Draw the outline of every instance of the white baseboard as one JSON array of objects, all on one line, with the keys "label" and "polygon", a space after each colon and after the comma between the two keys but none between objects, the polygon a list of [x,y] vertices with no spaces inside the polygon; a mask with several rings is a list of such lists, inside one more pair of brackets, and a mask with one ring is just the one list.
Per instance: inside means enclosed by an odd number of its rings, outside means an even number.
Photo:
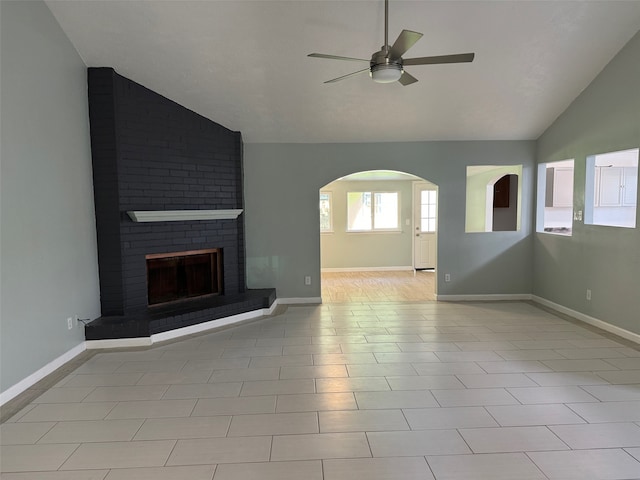
[{"label": "white baseboard", "polygon": [[278,298],[279,304],[284,305],[309,304],[322,304],[322,297],[293,297],[291,298]]},{"label": "white baseboard", "polygon": [[151,335],[151,341],[154,343],[165,341],[221,327],[226,326],[267,315],[271,315],[280,302],[276,299],[273,303],[270,308],[265,308],[214,320],[157,334]]},{"label": "white baseboard", "polygon": [[83,342],[55,359],[24,379],[0,393],[0,405],[2,405],[19,395],[53,372],[79,355],[86,350],[85,342]]},{"label": "white baseboard", "polygon": [[99,340],[87,340],[85,343],[88,350],[100,349],[123,348],[129,348],[150,346],[153,342],[150,337],[136,337],[132,338],[105,339]]},{"label": "white baseboard", "polygon": [[436,300],[441,301],[459,302],[468,301],[524,301],[533,299],[531,294],[486,294],[464,295],[442,295],[436,294]]},{"label": "white baseboard", "polygon": [[358,267],[336,268],[321,268],[321,272],[326,273],[356,272],[384,271],[410,271],[414,270],[414,266],[389,266],[387,267]]},{"label": "white baseboard", "polygon": [[[277,298],[269,308],[265,308],[212,321],[157,334],[147,337],[95,340],[85,341],[54,360],[0,394],[0,405],[4,404],[25,391],[45,377],[86,350],[120,348],[143,347],[150,346],[155,343],[177,338],[184,336],[241,322],[251,319],[273,314],[278,304],[282,302]],[[321,298],[314,299],[309,303],[317,303]]]},{"label": "white baseboard", "polygon": [[[85,341],[54,360],[37,371],[6,390],[0,393],[0,406],[23,392],[48,375],[86,350],[101,349],[141,347],[150,346],[155,343],[178,338],[212,329],[230,325],[259,317],[273,314],[278,305],[283,303],[281,299],[276,299],[270,307],[252,311],[203,323],[156,334],[147,337],[95,340]],[[307,299],[283,299],[295,303],[320,303],[322,299],[318,297]]]},{"label": "white baseboard", "polygon": [[280,302],[277,298],[270,307],[218,319],[202,323],[155,334],[148,337],[127,338],[121,339],[91,340],[86,341],[87,349],[101,349],[150,346],[155,343],[166,341],[221,327],[272,314]]},{"label": "white baseboard", "polygon": [[533,301],[576,319],[631,341],[640,345],[640,334],[635,333],[588,315],[561,305],[539,296],[533,295],[532,298]]}]

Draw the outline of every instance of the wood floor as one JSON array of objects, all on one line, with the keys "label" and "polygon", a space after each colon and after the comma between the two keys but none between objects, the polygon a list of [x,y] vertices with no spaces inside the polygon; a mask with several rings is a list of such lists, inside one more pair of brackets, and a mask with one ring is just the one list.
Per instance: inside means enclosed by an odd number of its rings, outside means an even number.
[{"label": "wood floor", "polygon": [[322,272],[322,294],[323,302],[385,302],[408,301],[435,301],[435,273],[431,271],[402,271],[376,271],[372,272]]}]

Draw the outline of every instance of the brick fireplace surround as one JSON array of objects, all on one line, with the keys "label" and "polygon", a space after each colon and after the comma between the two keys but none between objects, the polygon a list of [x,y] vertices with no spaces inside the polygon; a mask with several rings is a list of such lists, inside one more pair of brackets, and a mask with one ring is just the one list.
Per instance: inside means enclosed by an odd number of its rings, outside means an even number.
[{"label": "brick fireplace surround", "polygon": [[[243,208],[242,141],[240,133],[231,131],[118,74],[111,68],[88,68],[89,103],[101,301],[101,317],[90,322],[85,329],[86,340],[143,337],[271,306],[275,299],[275,289],[248,290],[245,283],[244,215],[229,219],[164,221],[135,223],[126,212],[133,211],[235,210]],[[146,255],[216,248],[222,250],[223,291],[219,294],[148,306]]]}]

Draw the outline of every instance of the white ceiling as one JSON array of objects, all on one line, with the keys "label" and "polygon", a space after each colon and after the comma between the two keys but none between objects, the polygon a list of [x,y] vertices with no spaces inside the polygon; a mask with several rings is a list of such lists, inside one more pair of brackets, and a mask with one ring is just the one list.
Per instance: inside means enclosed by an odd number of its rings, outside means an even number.
[{"label": "white ceiling", "polygon": [[376,84],[364,74],[328,85],[322,82],[363,68],[360,63],[307,58],[313,52],[367,58],[384,43],[384,4],[382,0],[338,1],[242,1],[65,1],[51,0],[46,2],[88,67],[109,66],[121,74],[233,130],[242,131],[245,142],[348,142],[510,139],[536,139],[612,59],[640,27],[640,1],[399,1],[390,0],[389,43],[405,28],[425,35],[404,57],[476,52],[475,62],[455,65],[414,66],[406,69],[421,81],[405,88],[399,84]]}]

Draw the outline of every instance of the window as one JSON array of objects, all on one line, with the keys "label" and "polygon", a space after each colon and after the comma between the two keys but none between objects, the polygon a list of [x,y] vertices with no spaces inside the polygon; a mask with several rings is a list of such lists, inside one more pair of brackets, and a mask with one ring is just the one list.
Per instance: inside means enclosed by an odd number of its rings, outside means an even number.
[{"label": "window", "polygon": [[332,211],[332,196],[331,192],[320,192],[319,202],[320,220],[320,232],[333,232]]},{"label": "window", "polygon": [[567,235],[572,235],[573,209],[573,194],[574,160],[565,160],[557,162],[546,163],[538,165],[538,184],[536,229],[539,232]]},{"label": "window", "polygon": [[398,192],[348,192],[347,197],[348,231],[370,231],[399,230],[399,196]]},{"label": "window", "polygon": [[631,228],[636,228],[637,191],[639,148],[628,150],[594,155],[587,157],[586,166],[585,207],[585,224]]},{"label": "window", "polygon": [[436,212],[437,206],[436,204],[437,194],[436,190],[423,190],[419,193],[421,194],[420,223],[421,221],[420,231],[425,233],[436,232]]}]

